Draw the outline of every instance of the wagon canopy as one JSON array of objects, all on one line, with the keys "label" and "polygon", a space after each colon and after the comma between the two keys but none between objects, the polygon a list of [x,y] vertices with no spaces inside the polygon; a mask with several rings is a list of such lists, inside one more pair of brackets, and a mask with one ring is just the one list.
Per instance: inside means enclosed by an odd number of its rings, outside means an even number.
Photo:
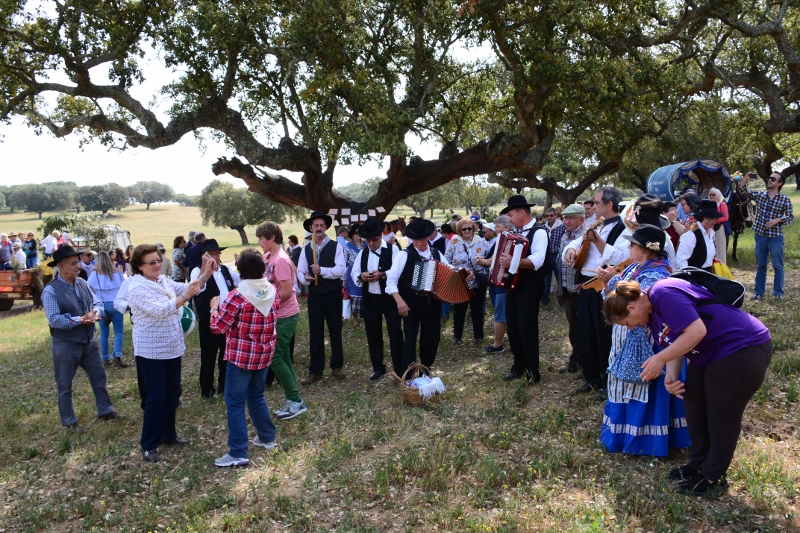
[{"label": "wagon canopy", "polygon": [[732,188],[730,174],[727,168],[721,163],[712,159],[697,159],[691,161],[665,166],[657,169],[649,177],[647,181],[647,192],[656,195],[664,201],[671,201],[678,197],[686,187],[692,187],[702,198],[707,198],[709,189],[716,186],[726,198],[730,195]]}]

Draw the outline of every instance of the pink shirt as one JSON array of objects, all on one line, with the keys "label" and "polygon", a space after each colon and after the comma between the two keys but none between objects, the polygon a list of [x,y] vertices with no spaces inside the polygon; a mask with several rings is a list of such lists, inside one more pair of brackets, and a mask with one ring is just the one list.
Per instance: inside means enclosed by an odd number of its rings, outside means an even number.
[{"label": "pink shirt", "polygon": [[296,296],[294,280],[296,275],[295,267],[291,259],[283,249],[281,247],[277,253],[273,258],[269,253],[264,254],[264,258],[267,264],[266,278],[279,290],[279,281],[288,281],[292,287],[292,292],[289,298],[281,302],[276,314],[278,319],[290,317],[299,313],[300,309]]}]

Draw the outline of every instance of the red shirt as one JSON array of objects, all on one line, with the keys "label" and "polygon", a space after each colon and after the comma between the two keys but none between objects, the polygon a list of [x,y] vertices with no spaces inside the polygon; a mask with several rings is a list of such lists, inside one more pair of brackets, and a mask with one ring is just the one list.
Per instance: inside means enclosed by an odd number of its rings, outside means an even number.
[{"label": "red shirt", "polygon": [[[246,370],[262,370],[270,365],[274,354],[277,336],[275,332],[276,318],[275,303],[266,317],[259,311],[243,296],[237,290],[233,290],[220,306],[219,313],[212,317],[210,328],[213,333],[220,334],[226,334],[227,343],[224,357],[226,361]],[[280,300],[276,294],[276,303]]]}]

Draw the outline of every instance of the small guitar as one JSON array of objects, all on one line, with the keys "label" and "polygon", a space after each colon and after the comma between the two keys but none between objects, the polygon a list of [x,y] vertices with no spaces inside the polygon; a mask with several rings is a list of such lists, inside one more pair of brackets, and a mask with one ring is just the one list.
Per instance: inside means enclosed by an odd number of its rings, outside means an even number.
[{"label": "small guitar", "polygon": [[[599,278],[595,276],[585,282],[581,285],[582,289],[591,289],[600,292],[603,288],[603,282]],[[621,274],[633,261],[629,258],[614,267],[616,274]]]},{"label": "small guitar", "polygon": [[587,258],[591,244],[586,238],[586,234],[590,231],[594,230],[602,225],[604,221],[604,217],[600,217],[583,233],[583,241],[580,249],[577,254],[574,266],[573,267],[576,271],[580,272],[581,269]]}]

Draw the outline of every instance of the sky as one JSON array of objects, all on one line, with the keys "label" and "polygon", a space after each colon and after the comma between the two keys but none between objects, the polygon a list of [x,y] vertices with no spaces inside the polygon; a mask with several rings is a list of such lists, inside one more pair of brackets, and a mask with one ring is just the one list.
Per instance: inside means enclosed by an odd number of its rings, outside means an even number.
[{"label": "sky", "polygon": [[[109,150],[97,142],[79,147],[79,138],[73,135],[58,139],[46,131],[38,136],[17,117],[10,125],[0,125],[0,158],[3,162],[0,183],[5,185],[59,181],[74,181],[78,186],[104,184],[113,182],[127,187],[138,181],[156,181],[168,184],[178,193],[198,195],[212,179],[225,179],[238,186],[244,186],[244,182],[235,178],[212,175],[211,166],[219,157],[236,155],[231,150],[219,143],[206,139],[203,151],[192,134],[185,136],[175,145],[154,150],[139,148],[123,151]],[[376,176],[385,177],[385,171],[375,163],[363,167],[338,165],[334,177],[334,186],[340,187]],[[300,183],[300,174],[280,172],[284,176]]]}]

